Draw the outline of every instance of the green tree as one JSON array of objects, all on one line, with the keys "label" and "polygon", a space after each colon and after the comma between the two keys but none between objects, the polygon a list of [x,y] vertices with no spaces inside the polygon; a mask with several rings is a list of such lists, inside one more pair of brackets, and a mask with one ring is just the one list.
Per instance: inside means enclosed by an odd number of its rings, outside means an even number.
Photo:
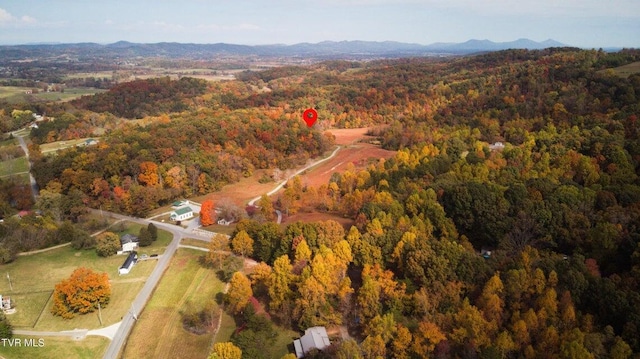
[{"label": "green tree", "polygon": [[112,232],[104,232],[96,236],[96,252],[99,256],[106,257],[116,254],[121,247],[120,242],[118,235]]},{"label": "green tree", "polygon": [[146,247],[151,245],[153,241],[151,232],[145,227],[141,227],[139,233],[138,237],[139,239],[139,245],[142,247]]},{"label": "green tree", "polygon": [[13,334],[13,328],[11,324],[9,322],[6,316],[3,312],[0,312],[0,339],[4,339],[5,338],[7,339],[12,338]]},{"label": "green tree", "polygon": [[149,223],[147,227],[148,230],[151,236],[152,241],[156,241],[158,238],[158,230],[156,226],[152,223]]}]

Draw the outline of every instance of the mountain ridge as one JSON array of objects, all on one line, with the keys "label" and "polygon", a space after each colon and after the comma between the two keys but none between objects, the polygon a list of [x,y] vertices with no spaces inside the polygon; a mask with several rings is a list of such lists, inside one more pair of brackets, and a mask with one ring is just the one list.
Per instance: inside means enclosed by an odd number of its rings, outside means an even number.
[{"label": "mountain ridge", "polygon": [[20,58],[31,54],[35,56],[44,53],[51,55],[72,54],[78,56],[105,56],[122,58],[144,56],[151,56],[175,58],[205,58],[213,56],[243,56],[328,58],[366,58],[416,56],[461,55],[510,49],[541,49],[551,47],[567,47],[568,45],[549,39],[539,42],[522,38],[509,42],[495,42],[488,40],[471,39],[462,43],[434,43],[426,45],[393,41],[364,41],[360,40],[326,41],[315,43],[306,42],[289,45],[284,44],[248,45],[225,43],[215,43],[203,44],[170,42],[148,43],[135,43],[122,40],[111,44],[101,44],[88,42],[65,44],[33,44],[0,46],[4,55],[4,59]]}]

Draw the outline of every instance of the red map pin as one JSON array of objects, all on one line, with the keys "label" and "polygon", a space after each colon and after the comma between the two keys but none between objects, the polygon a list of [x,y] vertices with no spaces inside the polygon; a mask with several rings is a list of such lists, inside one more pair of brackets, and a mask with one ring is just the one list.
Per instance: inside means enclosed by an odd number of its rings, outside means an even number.
[{"label": "red map pin", "polygon": [[317,111],[312,108],[310,108],[305,110],[303,114],[303,118],[306,123],[308,127],[312,127],[316,121],[318,117]]}]

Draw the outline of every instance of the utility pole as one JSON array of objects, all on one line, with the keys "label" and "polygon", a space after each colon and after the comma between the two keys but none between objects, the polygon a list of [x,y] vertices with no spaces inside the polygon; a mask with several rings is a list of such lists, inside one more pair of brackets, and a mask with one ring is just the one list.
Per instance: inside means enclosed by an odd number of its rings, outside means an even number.
[{"label": "utility pole", "polygon": [[100,302],[98,302],[99,316],[100,325],[102,326],[103,324],[101,313],[101,306]]},{"label": "utility pole", "polygon": [[10,286],[11,291],[13,291],[12,283],[10,277],[9,272],[7,272],[7,276]]}]

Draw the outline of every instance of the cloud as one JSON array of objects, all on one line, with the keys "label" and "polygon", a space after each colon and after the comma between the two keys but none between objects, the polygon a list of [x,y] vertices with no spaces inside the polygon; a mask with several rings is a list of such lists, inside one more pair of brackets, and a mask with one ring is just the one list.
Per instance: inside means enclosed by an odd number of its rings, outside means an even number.
[{"label": "cloud", "polygon": [[637,0],[561,0],[476,0],[320,0],[298,0],[302,3],[311,4],[323,4],[329,6],[418,6],[426,9],[433,8],[453,10],[460,10],[481,15],[519,15],[600,17],[604,16],[619,17],[640,17],[640,7]]},{"label": "cloud", "polygon": [[13,26],[32,25],[37,23],[36,19],[30,16],[25,15],[21,17],[17,17],[13,15],[4,9],[0,7],[0,26]]}]

